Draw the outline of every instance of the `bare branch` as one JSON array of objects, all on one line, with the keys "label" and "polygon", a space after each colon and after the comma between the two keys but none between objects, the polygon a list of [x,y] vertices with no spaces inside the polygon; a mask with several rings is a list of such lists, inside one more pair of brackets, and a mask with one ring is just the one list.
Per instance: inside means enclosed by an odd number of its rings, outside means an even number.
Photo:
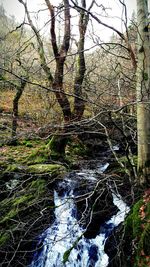
[{"label": "bare branch", "polygon": [[27,6],[27,4],[21,0],[17,0],[22,4],[23,4],[24,8],[25,8],[25,12],[26,12],[29,23],[31,27],[37,38],[37,40],[39,47],[38,52],[40,57],[41,63],[41,65],[47,76],[49,81],[51,82],[53,81],[53,77],[51,73],[50,69],[47,65],[45,56],[43,43],[40,35],[39,32],[34,25],[29,13]]}]

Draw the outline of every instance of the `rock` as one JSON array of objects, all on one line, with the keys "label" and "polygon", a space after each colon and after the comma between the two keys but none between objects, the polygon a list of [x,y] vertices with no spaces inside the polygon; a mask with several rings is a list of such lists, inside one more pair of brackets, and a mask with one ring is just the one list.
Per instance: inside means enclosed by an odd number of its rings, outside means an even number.
[{"label": "rock", "polygon": [[108,267],[132,267],[131,254],[132,254],[131,247],[130,238],[126,240],[124,238],[124,226],[121,224],[112,231],[111,235],[107,238],[104,249],[105,253],[108,255],[109,259],[109,263]]},{"label": "rock", "polygon": [[[87,185],[84,181],[83,188],[79,187],[76,194],[81,195],[81,200],[80,198],[78,198],[77,203],[77,215],[80,223],[82,227],[86,229],[84,236],[89,239],[94,238],[99,234],[101,230],[100,225],[102,225],[108,220],[115,214],[117,213],[118,209],[113,203],[113,199],[111,191],[107,187],[106,185],[101,183],[95,190],[95,187],[90,187],[88,182],[87,181]],[[87,194],[90,193],[91,196],[88,199],[88,194],[87,198],[82,196]],[[90,188],[90,192],[89,193],[89,188]]]},{"label": "rock", "polygon": [[[116,212],[117,214],[117,209],[115,205],[113,203],[113,199],[110,191],[106,189],[102,192],[104,193],[97,192],[95,193],[90,201],[91,201],[91,207],[92,207],[91,211],[92,217],[91,222],[90,222],[84,235],[87,238],[94,238],[99,234],[101,230],[100,225],[103,225],[103,223],[110,219]],[[99,198],[97,198],[97,196],[99,193]]]}]

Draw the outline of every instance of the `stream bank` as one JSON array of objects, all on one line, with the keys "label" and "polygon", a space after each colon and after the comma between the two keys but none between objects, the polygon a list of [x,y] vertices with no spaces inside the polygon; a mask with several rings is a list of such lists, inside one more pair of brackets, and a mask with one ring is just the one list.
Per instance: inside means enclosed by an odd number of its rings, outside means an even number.
[{"label": "stream bank", "polygon": [[[2,259],[2,267],[28,265],[31,259],[33,253],[36,248],[37,241],[37,237],[54,222],[55,217],[54,210],[53,190],[56,189],[58,181],[62,180],[66,172],[70,172],[68,163],[64,162],[65,166],[59,162],[48,162],[49,155],[45,153],[47,151],[44,146],[38,148],[36,143],[36,151],[33,150],[34,144],[30,141],[20,146],[21,156],[17,154],[19,147],[12,149],[7,163],[5,159],[1,162],[1,179],[0,210],[2,214],[0,224],[2,230],[0,238],[0,257]],[[125,201],[130,205],[133,202],[130,189],[132,188],[129,180],[125,173],[120,169],[116,163],[114,165],[114,160],[108,147],[100,152],[97,158],[93,159],[93,154],[92,159],[88,156],[85,156],[85,152],[82,146],[82,155],[78,156],[81,151],[79,144],[76,148],[77,154],[70,167],[80,171],[88,168],[90,177],[94,169],[103,165],[108,161],[112,163],[108,170],[104,175],[96,170],[97,177],[103,181],[88,201],[87,215],[89,215],[92,207],[96,199],[97,199],[92,218],[85,234],[86,238],[94,238],[99,230],[99,225],[104,223],[108,219],[116,212],[116,207],[114,207],[107,182],[118,189]],[[77,202],[78,210],[78,217],[84,226],[88,217],[81,221],[82,214],[85,209],[86,203],[85,199],[79,198]],[[80,190],[82,195],[88,194],[89,188],[89,182],[79,183],[79,188],[76,189],[76,194]],[[71,171],[72,175],[76,180],[83,177],[81,174],[75,176],[75,171]],[[24,155],[24,145],[30,152],[29,156]],[[14,157],[11,155],[13,150],[16,156]],[[72,155],[69,151],[69,158]],[[15,157],[19,159],[14,161]],[[32,149],[33,151],[31,156]]]},{"label": "stream bank", "polygon": [[[61,196],[62,190],[61,186],[58,189],[58,183],[63,180],[67,169],[64,166],[56,164],[37,164],[24,167],[15,165],[15,168],[5,170],[1,176],[1,189],[2,189],[0,210],[2,214],[0,224],[1,230],[0,243],[1,247],[0,254],[0,258],[3,259],[2,266],[20,266],[20,260],[24,267],[28,265],[35,249],[37,249],[36,245],[38,240],[37,237],[55,221],[53,192],[56,188]],[[103,174],[100,170],[103,164],[98,160],[87,160],[82,164],[82,169],[74,171],[68,174],[72,180],[78,181],[78,185],[75,190],[75,195],[81,195],[77,199],[76,203],[78,212],[77,215],[80,225],[85,227],[89,224],[84,234],[85,238],[94,238],[99,233],[100,227],[105,221],[110,219],[117,211],[113,203],[112,195],[107,183],[111,181],[111,179],[107,180],[107,175]],[[85,168],[91,180],[96,176],[99,182],[95,187],[95,183],[83,179]],[[86,215],[82,216],[84,212],[86,208]],[[92,218],[90,216],[92,211]]]}]

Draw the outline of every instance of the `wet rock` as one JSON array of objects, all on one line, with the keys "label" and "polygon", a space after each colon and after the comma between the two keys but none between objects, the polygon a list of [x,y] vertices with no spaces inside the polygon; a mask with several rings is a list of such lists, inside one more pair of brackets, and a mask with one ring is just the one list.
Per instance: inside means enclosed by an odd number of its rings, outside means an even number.
[{"label": "wet rock", "polygon": [[93,192],[92,196],[86,199],[85,198],[78,202],[77,201],[77,206],[79,222],[82,227],[86,229],[84,235],[85,237],[89,239],[94,238],[101,232],[101,228],[100,225],[102,225],[107,221],[115,214],[117,213],[118,209],[113,203],[113,199],[111,191],[104,185],[100,187],[99,186],[95,192]]},{"label": "wet rock", "polygon": [[114,229],[107,239],[105,245],[104,250],[107,255],[108,255],[109,259],[109,263],[108,267],[132,267],[131,254],[132,254],[131,247],[130,239],[129,237],[126,241],[124,238],[124,227],[125,226],[121,225],[118,227],[114,228]]}]

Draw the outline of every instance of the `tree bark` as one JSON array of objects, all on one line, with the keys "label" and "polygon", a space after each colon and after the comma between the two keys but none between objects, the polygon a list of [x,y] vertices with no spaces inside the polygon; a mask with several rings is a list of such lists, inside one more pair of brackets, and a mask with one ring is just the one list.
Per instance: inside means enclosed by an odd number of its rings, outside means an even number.
[{"label": "tree bark", "polygon": [[150,184],[150,30],[148,26],[148,0],[137,0],[137,11],[138,33],[138,54],[137,77],[137,124],[138,146],[138,184]]},{"label": "tree bark", "polygon": [[83,9],[80,10],[79,27],[79,34],[78,49],[77,54],[78,52],[77,63],[77,67],[76,74],[74,82],[74,92],[75,96],[74,101],[74,105],[73,116],[74,120],[81,120],[82,117],[84,112],[85,107],[85,103],[83,99],[82,98],[82,89],[85,72],[86,70],[84,52],[85,36],[88,23],[89,17],[88,13],[87,13],[83,10],[86,9],[86,2],[87,1],[83,0],[81,2]]},{"label": "tree bark", "polygon": [[63,82],[64,66],[64,62],[60,62],[62,61],[59,59],[57,59],[56,63],[56,67],[54,80],[53,85],[52,84],[54,91],[55,89],[55,94],[58,102],[61,108],[63,113],[64,121],[65,123],[69,123],[71,119],[72,113],[71,115],[71,110],[69,101],[64,91],[63,86]]},{"label": "tree bark", "polygon": [[17,86],[17,91],[13,100],[13,107],[12,122],[12,141],[14,144],[17,140],[17,129],[18,113],[18,109],[19,101],[22,95],[24,89],[26,85],[26,77],[25,79],[21,79],[21,85],[19,86]]},{"label": "tree bark", "polygon": [[56,38],[55,27],[55,11],[53,6],[50,2],[49,0],[45,0],[47,6],[49,10],[51,18],[51,25],[50,29],[51,41],[54,55],[56,63],[56,68],[54,78],[52,85],[52,86],[55,91],[56,98],[62,110],[65,123],[68,123],[71,119],[71,110],[69,101],[64,91],[63,85],[64,65],[68,51],[70,44],[70,11],[69,2],[68,0],[64,0],[64,28],[64,33],[63,40],[59,51]]}]

